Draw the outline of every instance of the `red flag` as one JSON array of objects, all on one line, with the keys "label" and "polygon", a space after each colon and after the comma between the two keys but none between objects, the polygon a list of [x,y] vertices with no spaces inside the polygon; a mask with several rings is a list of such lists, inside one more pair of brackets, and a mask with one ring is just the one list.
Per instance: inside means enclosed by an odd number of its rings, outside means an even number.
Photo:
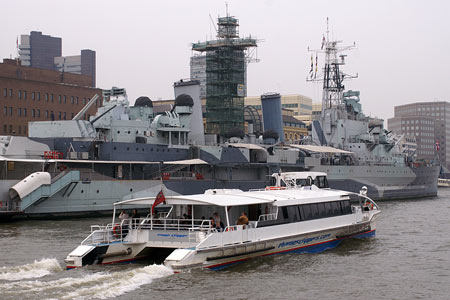
[{"label": "red flag", "polygon": [[154,208],[158,205],[164,202],[165,201],[165,197],[163,193],[163,192],[162,188],[161,191],[158,193],[152,206],[152,216],[154,212]]}]

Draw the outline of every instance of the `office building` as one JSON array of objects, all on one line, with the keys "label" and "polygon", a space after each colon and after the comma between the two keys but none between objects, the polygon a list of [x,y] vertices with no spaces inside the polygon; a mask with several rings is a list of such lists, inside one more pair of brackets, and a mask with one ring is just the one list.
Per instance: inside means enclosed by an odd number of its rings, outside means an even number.
[{"label": "office building", "polygon": [[66,72],[78,74],[92,76],[92,81],[91,86],[94,87],[96,86],[96,51],[85,49],[81,51],[81,55],[74,56],[54,57],[54,64],[56,69],[61,72]]},{"label": "office building", "polygon": [[19,58],[23,66],[29,66],[35,68],[54,70],[54,57],[62,56],[62,39],[58,37],[54,37],[47,35],[43,35],[42,32],[33,31],[28,35],[21,35],[21,40],[19,48]]},{"label": "office building", "polygon": [[[306,96],[298,94],[294,94],[292,95],[281,95],[281,104],[282,108],[288,109],[293,111],[293,117],[297,117],[301,115],[312,115],[312,99]],[[252,105],[257,109],[261,109],[261,101],[260,97],[245,97],[245,105]]]},{"label": "office building", "polygon": [[96,55],[95,51],[87,49],[81,51],[81,55],[73,56],[62,56],[62,39],[58,37],[54,37],[47,35],[43,35],[42,32],[33,31],[28,35],[21,35],[21,38],[19,48],[19,58],[21,65],[35,68],[51,70],[57,70],[61,72],[88,75],[91,77],[91,81],[90,86],[95,87],[96,85]]},{"label": "office building", "polygon": [[398,134],[415,137],[417,145],[417,151],[416,149],[417,158],[431,161],[438,160],[444,165],[449,167],[450,163],[450,147],[447,147],[446,142],[447,138],[450,138],[450,103],[442,101],[437,102],[418,102],[394,107],[394,117],[388,120],[388,129],[393,131]]}]

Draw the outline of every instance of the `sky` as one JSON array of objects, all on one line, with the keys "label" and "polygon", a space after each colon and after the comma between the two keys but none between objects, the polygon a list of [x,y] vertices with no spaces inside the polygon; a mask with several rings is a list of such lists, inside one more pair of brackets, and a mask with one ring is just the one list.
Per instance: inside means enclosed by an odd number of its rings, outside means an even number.
[{"label": "sky", "polygon": [[[44,34],[62,38],[63,56],[79,55],[82,48],[96,50],[97,66],[97,86],[106,90],[114,86],[126,88],[131,104],[140,96],[148,96],[153,100],[174,98],[173,82],[183,78],[189,78],[189,61],[192,43],[209,39],[215,35],[211,19],[215,22],[218,16],[226,16],[226,2],[229,14],[239,19],[241,36],[252,36],[260,40],[257,49],[258,63],[251,63],[248,67],[248,96],[257,96],[269,92],[277,92],[283,94],[301,94],[312,98],[314,102],[321,102],[321,83],[313,83],[305,81],[310,69],[311,53],[306,49],[320,49],[322,36],[326,31],[326,19],[329,18],[330,37],[343,41],[341,46],[357,44],[355,49],[347,52],[345,73],[359,76],[345,83],[346,89],[359,90],[364,113],[386,119],[394,116],[394,106],[415,102],[450,101],[450,17],[450,1],[427,0],[423,1],[380,0],[376,1],[354,0],[327,1],[321,0],[308,1],[284,0],[233,0],[224,1],[208,0],[125,1],[107,0],[23,0],[19,1],[5,0],[1,6],[3,13],[0,19],[0,59],[17,56],[16,37],[31,31],[40,31]],[[319,55],[319,67],[323,60]]]}]

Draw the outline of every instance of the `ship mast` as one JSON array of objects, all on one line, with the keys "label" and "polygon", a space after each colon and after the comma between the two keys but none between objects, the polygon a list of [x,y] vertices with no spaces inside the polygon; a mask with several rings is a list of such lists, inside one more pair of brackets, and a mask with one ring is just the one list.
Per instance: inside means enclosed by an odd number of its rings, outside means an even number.
[{"label": "ship mast", "polygon": [[[345,109],[343,106],[343,92],[345,88],[342,82],[346,79],[355,78],[359,75],[354,76],[346,74],[341,71],[341,66],[345,64],[345,57],[347,56],[341,53],[347,50],[355,49],[355,43],[351,46],[346,46],[340,47],[337,45],[343,41],[330,40],[328,18],[327,19],[327,27],[326,36],[323,36],[321,49],[308,49],[309,52],[316,52],[316,68],[314,73],[313,55],[311,58],[311,70],[307,81],[312,81],[314,82],[323,81],[322,108],[322,117],[326,110],[335,107],[339,109]],[[318,53],[325,53],[325,63],[321,74],[317,75]]]}]

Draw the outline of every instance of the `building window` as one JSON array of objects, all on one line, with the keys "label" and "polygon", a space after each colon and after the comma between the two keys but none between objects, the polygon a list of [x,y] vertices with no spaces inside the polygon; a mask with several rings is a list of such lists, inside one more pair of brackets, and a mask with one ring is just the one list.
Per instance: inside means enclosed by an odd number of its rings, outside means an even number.
[{"label": "building window", "polygon": [[31,115],[34,119],[35,115],[35,109],[32,109],[31,114]]},{"label": "building window", "polygon": [[51,97],[51,101],[53,104],[54,100],[54,94],[51,94],[50,99]]},{"label": "building window", "polygon": [[37,100],[40,101],[40,92],[37,92]]},{"label": "building window", "polygon": [[48,103],[49,99],[49,95],[47,92],[45,95],[45,99]]},{"label": "building window", "polygon": [[23,91],[23,97],[25,101],[27,98],[27,91]]},{"label": "building window", "polygon": [[60,94],[58,97],[59,103],[63,102],[61,100],[62,98]]},{"label": "building window", "polygon": [[86,105],[86,98],[83,98],[83,105]]},{"label": "building window", "polygon": [[13,90],[11,89],[9,89],[9,96],[12,97],[13,97]]},{"label": "building window", "polygon": [[71,96],[71,104],[74,104],[74,96]]},{"label": "building window", "polygon": [[21,108],[18,108],[18,116],[20,117],[21,116],[21,112],[22,112]]},{"label": "building window", "polygon": [[40,110],[38,108],[37,112],[37,116],[39,119],[40,115]]},{"label": "building window", "polygon": [[13,132],[13,125],[9,125],[9,133],[12,134]]},{"label": "building window", "polygon": [[74,113],[72,111],[71,115],[71,119],[75,118],[74,117]]},{"label": "building window", "polygon": [[66,112],[64,112],[63,115],[63,119],[66,120]]},{"label": "building window", "polygon": [[13,116],[13,107],[11,107],[9,108],[10,116]]},{"label": "building window", "polygon": [[7,88],[4,88],[4,97],[7,97]]},{"label": "building window", "polygon": [[[23,110],[23,116],[26,117],[27,115],[27,110],[25,107]],[[24,132],[25,134],[25,131]]]},{"label": "building window", "polygon": [[50,117],[53,122],[55,118],[54,112],[52,110],[50,113]]},{"label": "building window", "polygon": [[21,99],[22,97],[22,91],[20,90],[18,90],[18,99]]},{"label": "building window", "polygon": [[7,131],[7,127],[6,123],[3,127],[3,131],[6,135]]},{"label": "building window", "polygon": [[68,103],[66,101],[67,99],[65,94],[64,97],[64,104]]},{"label": "building window", "polygon": [[47,120],[49,116],[49,112],[47,109],[45,112],[45,117]]},{"label": "building window", "polygon": [[4,115],[7,115],[7,106],[4,106]]},{"label": "building window", "polygon": [[61,117],[62,113],[60,111],[58,114],[58,119],[61,120]]},{"label": "building window", "polygon": [[35,92],[32,92],[31,99],[34,100],[35,100]]},{"label": "building window", "polygon": [[76,99],[76,103],[78,106],[79,102],[79,97],[77,95]]}]

